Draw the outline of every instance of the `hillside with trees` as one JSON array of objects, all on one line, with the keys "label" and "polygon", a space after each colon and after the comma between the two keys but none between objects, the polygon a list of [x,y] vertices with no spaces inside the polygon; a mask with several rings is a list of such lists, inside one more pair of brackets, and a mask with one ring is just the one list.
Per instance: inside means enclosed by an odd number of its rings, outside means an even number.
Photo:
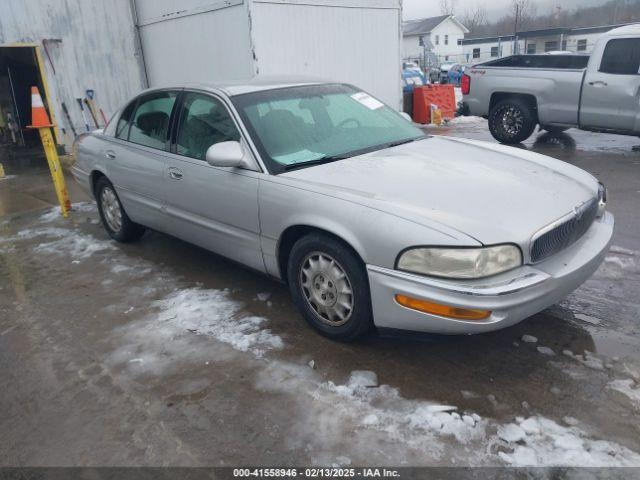
[{"label": "hillside with trees", "polygon": [[457,0],[441,0],[440,5],[443,14],[453,13],[470,31],[466,38],[513,34],[514,30],[518,31],[557,27],[566,27],[575,28],[611,24],[611,25],[634,22],[640,22],[640,0],[609,0],[599,6],[581,7],[566,10],[559,6],[543,11],[539,11],[535,0],[512,0],[510,7],[505,15],[496,21],[490,22],[484,1],[479,0],[464,10],[458,9]]}]

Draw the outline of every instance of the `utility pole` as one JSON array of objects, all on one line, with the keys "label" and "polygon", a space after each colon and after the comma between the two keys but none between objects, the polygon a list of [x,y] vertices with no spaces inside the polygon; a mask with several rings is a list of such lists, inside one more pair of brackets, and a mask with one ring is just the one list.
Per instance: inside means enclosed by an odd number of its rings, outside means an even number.
[{"label": "utility pole", "polygon": [[518,43],[517,30],[518,26],[519,8],[519,3],[516,2],[515,9],[514,33],[514,54],[518,54],[519,52]]}]

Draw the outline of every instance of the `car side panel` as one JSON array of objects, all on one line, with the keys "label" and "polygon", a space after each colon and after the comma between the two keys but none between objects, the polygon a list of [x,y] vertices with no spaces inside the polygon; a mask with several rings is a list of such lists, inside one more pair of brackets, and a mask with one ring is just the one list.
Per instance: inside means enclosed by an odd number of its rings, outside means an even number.
[{"label": "car side panel", "polygon": [[[237,261],[259,271],[264,271],[259,235],[258,202],[258,184],[261,173],[230,168],[213,167],[206,162],[168,153],[163,181],[165,186],[167,204],[165,210],[170,220],[166,232]],[[171,171],[179,171],[179,179],[170,177]]]},{"label": "car side panel", "polygon": [[494,67],[475,67],[466,71],[471,78],[471,87],[470,94],[464,97],[464,101],[468,106],[470,115],[488,116],[492,95],[498,93],[526,94],[535,97],[538,108],[538,116],[541,124],[547,125],[552,124],[577,125],[580,89],[584,72],[579,70],[516,68]]}]

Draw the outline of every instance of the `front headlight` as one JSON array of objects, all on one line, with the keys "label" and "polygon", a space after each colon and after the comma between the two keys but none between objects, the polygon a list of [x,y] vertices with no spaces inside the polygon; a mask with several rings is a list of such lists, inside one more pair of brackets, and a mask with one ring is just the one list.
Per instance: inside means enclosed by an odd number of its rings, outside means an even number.
[{"label": "front headlight", "polygon": [[482,248],[418,248],[410,249],[401,254],[397,263],[397,268],[404,271],[432,276],[462,279],[468,279],[486,277],[512,269],[522,265],[522,255],[520,249],[514,245],[500,245]]}]

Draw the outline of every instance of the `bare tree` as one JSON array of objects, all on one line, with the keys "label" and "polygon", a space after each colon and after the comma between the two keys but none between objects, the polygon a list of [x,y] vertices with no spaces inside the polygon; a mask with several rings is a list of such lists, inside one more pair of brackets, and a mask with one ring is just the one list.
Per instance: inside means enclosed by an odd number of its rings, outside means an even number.
[{"label": "bare tree", "polygon": [[511,0],[511,4],[512,14],[514,18],[514,29],[519,30],[530,26],[536,18],[537,14],[537,6],[534,2],[534,0]]},{"label": "bare tree", "polygon": [[455,9],[457,2],[457,0],[440,0],[440,9],[442,14],[445,15],[452,15],[455,13]]},{"label": "bare tree", "polygon": [[486,8],[481,3],[476,3],[476,4],[467,8],[459,20],[470,30],[471,33],[476,33],[483,27],[487,24],[488,16]]}]

